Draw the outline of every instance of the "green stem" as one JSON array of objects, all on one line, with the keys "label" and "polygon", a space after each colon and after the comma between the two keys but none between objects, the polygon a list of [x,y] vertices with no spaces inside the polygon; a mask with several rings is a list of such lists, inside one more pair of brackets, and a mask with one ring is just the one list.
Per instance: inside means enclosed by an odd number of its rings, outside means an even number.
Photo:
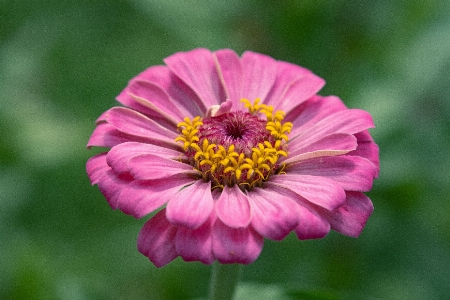
[{"label": "green stem", "polygon": [[222,264],[215,262],[212,267],[212,271],[211,276],[209,300],[232,300],[240,276],[241,264]]}]

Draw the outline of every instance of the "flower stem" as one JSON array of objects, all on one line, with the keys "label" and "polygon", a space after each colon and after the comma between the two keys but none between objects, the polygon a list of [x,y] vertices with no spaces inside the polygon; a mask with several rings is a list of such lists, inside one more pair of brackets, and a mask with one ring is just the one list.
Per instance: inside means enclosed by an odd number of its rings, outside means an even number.
[{"label": "flower stem", "polygon": [[212,267],[211,280],[210,285],[209,296],[209,300],[232,300],[237,284],[239,280],[241,268],[241,264],[223,264],[215,262]]}]

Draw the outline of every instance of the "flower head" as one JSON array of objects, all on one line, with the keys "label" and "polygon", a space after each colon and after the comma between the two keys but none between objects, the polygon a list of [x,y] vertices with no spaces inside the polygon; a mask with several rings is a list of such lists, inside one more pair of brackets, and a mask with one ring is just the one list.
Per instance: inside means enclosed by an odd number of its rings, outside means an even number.
[{"label": "flower head", "polygon": [[317,96],[325,81],[304,68],[252,52],[246,52],[240,57],[231,50],[210,51],[205,49],[197,49],[189,52],[177,53],[165,59],[165,66],[153,66],[133,78],[116,99],[125,107],[114,107],[102,114],[87,146],[109,147],[110,151],[93,156],[87,163],[87,172],[92,184],[97,184],[111,207],[138,218],[156,212],[144,226],[138,237],[138,249],[160,268],[180,255],[185,261],[200,261],[208,265],[216,260],[222,263],[251,263],[258,257],[262,249],[264,239],[281,240],[293,231],[301,240],[325,237],[331,229],[352,237],[358,237],[373,210],[372,201],[362,193],[369,191],[379,171],[378,149],[367,129],[374,127],[371,116],[365,111],[347,108],[336,96]]}]

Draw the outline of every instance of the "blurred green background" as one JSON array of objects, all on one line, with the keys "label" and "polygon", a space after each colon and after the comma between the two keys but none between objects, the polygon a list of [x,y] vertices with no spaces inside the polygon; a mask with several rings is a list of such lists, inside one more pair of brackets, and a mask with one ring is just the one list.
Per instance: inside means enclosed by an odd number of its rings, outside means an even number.
[{"label": "blurred green background", "polygon": [[0,299],[199,299],[207,294],[210,267],[197,263],[186,263],[179,259],[158,270],[136,248],[136,237],[147,218],[137,220],[120,212],[111,210],[96,187],[91,187],[85,172],[85,161],[100,150],[85,150],[96,118],[104,111],[116,104],[114,99],[132,77],[149,66],[162,63],[162,59],[176,52],[201,47],[212,49],[231,48],[240,53],[248,49],[307,67],[328,81],[321,95],[338,94],[348,106],[367,110],[373,115],[377,128],[370,130],[381,149],[381,174],[369,195],[376,208],[360,238],[353,239],[332,232],[323,240],[298,241],[293,234],[281,242],[266,241],[262,255],[254,264],[245,267],[239,292],[242,299],[449,299],[450,281],[450,75],[450,1],[342,1],[195,1],[155,0],[79,1],[52,0],[45,1],[1,0],[0,8]]}]

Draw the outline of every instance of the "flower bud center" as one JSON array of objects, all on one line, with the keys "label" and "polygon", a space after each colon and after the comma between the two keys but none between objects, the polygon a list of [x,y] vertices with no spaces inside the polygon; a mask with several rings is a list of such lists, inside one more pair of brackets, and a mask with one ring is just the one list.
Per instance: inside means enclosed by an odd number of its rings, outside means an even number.
[{"label": "flower bud center", "polygon": [[264,141],[274,142],[274,139],[265,127],[267,122],[247,112],[238,111],[236,112],[229,112],[216,117],[203,118],[203,125],[199,127],[198,133],[200,145],[205,138],[211,143],[228,148],[232,145],[238,153],[243,152],[247,155],[251,154],[252,148],[257,147],[259,143],[264,143]]},{"label": "flower bud center", "polygon": [[[241,111],[229,112],[216,116],[207,117],[203,119],[196,117],[192,119],[186,118],[178,126],[181,130],[181,135],[175,139],[182,142],[184,149],[189,162],[193,167],[201,172],[203,179],[212,181],[212,188],[222,188],[226,185],[231,186],[237,183],[241,189],[250,189],[255,186],[260,186],[270,175],[282,172],[283,166],[278,163],[279,156],[287,156],[287,144],[288,138],[287,134],[291,131],[292,123],[288,122],[282,123],[285,113],[281,111],[273,112],[273,107],[261,104],[257,98],[253,105],[247,99],[243,99],[244,105],[248,108],[248,112]],[[266,119],[257,117],[257,113],[265,115]]]}]

